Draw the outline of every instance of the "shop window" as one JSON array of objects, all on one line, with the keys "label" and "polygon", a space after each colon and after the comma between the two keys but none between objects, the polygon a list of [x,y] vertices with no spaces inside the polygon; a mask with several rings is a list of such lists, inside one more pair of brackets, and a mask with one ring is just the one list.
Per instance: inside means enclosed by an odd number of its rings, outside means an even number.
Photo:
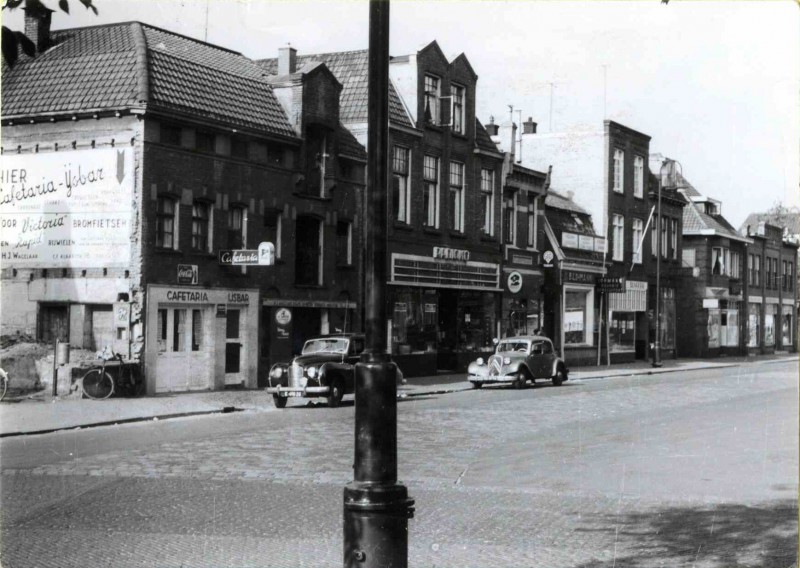
[{"label": "shop window", "polygon": [[186,337],[186,323],[187,309],[175,309],[173,319],[173,336],[172,351],[179,352],[186,351],[185,339]]},{"label": "shop window", "polygon": [[396,354],[435,352],[437,347],[438,296],[435,291],[415,288],[395,289],[392,294],[392,352]]},{"label": "shop window", "polygon": [[465,120],[464,116],[465,102],[465,89],[462,85],[451,84],[452,109],[451,118],[452,130],[457,133],[464,133],[464,128]]},{"label": "shop window", "polygon": [[246,248],[246,234],[247,208],[240,206],[232,206],[228,212],[228,248],[233,249],[242,249]]},{"label": "shop window", "polygon": [[708,348],[733,347],[737,347],[739,343],[739,324],[738,309],[708,309],[708,316],[707,326]]},{"label": "shop window", "polygon": [[483,206],[483,226],[482,230],[484,234],[491,236],[494,234],[494,192],[495,182],[494,171],[489,169],[481,169],[481,191]]},{"label": "shop window", "polygon": [[438,207],[439,199],[439,160],[437,157],[424,155],[423,174],[423,189],[424,225],[427,227],[439,227]]},{"label": "shop window", "polygon": [[456,346],[456,351],[472,353],[479,351],[492,350],[496,329],[496,295],[489,292],[465,291],[459,291],[458,296],[457,323],[458,340]]},{"label": "shop window", "polygon": [[191,347],[192,351],[201,351],[203,343],[202,341],[203,333],[203,312],[199,309],[192,309],[192,336]]},{"label": "shop window", "polygon": [[748,307],[748,347],[758,347],[760,344],[760,329],[761,325],[760,318],[760,304],[754,303],[750,303]]},{"label": "shop window", "polygon": [[200,201],[194,201],[192,207],[192,249],[196,251],[210,252],[210,230],[209,232],[211,218],[210,211],[210,204]]},{"label": "shop window", "polygon": [[464,205],[465,201],[464,192],[464,164],[459,162],[450,162],[450,208],[449,212],[451,216],[452,222],[451,228],[456,231],[460,232],[464,232]]},{"label": "shop window", "polygon": [[156,232],[156,247],[168,249],[177,249],[177,218],[176,214],[178,209],[176,199],[168,196],[162,196],[158,198],[157,207]]},{"label": "shop window", "polygon": [[594,290],[566,290],[564,294],[564,311],[563,320],[564,341],[566,345],[586,345],[592,343],[593,309],[591,298]]},{"label": "shop window", "polygon": [[322,221],[316,218],[307,216],[298,216],[296,222],[295,241],[296,245],[295,252],[295,280],[296,284],[317,286],[322,285],[323,240]]},{"label": "shop window", "polygon": [[623,182],[624,166],[624,151],[615,148],[613,158],[613,191],[620,193],[624,192]]},{"label": "shop window", "polygon": [[265,237],[266,241],[273,243],[275,250],[275,256],[276,260],[281,258],[282,242],[282,217],[279,210],[271,209],[266,211],[265,210],[264,219]]},{"label": "shop window", "polygon": [[676,324],[677,326],[675,292],[675,288],[661,288],[661,297],[660,314],[661,318],[660,331],[660,344],[662,349],[673,349],[675,346]]},{"label": "shop window", "polygon": [[352,265],[352,222],[340,221],[337,224],[337,264],[349,266]]},{"label": "shop window", "polygon": [[773,304],[768,304],[765,306],[764,329],[764,347],[770,347],[775,345],[775,338],[776,330],[775,330],[777,315],[777,305]]},{"label": "shop window", "polygon": [[628,352],[635,351],[636,327],[636,312],[621,312],[613,311],[610,320],[609,336],[610,344],[610,351],[615,352]]},{"label": "shop window", "polygon": [[439,100],[440,102],[440,79],[432,75],[425,75],[424,80],[424,115],[426,123],[437,125],[440,121]]},{"label": "shop window", "polygon": [[782,319],[782,348],[790,348],[792,345],[792,317],[790,313],[784,313]]},{"label": "shop window", "polygon": [[158,309],[157,316],[157,346],[158,352],[167,352],[168,328],[168,309]]},{"label": "shop window", "polygon": [[612,259],[615,261],[622,261],[624,258],[624,217],[615,213],[612,217],[612,224],[613,254]]},{"label": "shop window", "polygon": [[410,223],[410,195],[409,174],[410,152],[408,148],[397,146],[393,146],[393,151],[392,168],[393,172],[392,185],[392,208],[394,220],[399,222],[406,223]]}]

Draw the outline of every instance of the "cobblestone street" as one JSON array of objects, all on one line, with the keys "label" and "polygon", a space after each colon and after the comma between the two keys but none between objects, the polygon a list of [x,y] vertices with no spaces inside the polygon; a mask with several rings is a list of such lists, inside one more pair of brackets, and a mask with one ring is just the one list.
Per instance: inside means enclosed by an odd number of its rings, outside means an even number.
[{"label": "cobblestone street", "polygon": [[[797,519],[797,362],[650,377],[635,377],[515,390],[493,388],[399,403],[399,475],[416,500],[417,515],[410,523],[410,566],[630,567],[685,566],[707,567],[752,566],[787,568],[796,561]],[[283,412],[229,415],[54,434],[2,441],[2,566],[341,566],[342,487],[352,478],[353,408],[290,407]]]}]

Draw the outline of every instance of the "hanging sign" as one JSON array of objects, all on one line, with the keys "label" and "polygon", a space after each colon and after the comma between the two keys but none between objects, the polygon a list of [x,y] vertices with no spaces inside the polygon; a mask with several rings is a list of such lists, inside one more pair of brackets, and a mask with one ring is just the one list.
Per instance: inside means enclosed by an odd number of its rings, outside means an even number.
[{"label": "hanging sign", "polygon": [[523,278],[522,274],[517,271],[514,271],[508,274],[507,284],[508,288],[511,293],[518,293],[522,288]]}]

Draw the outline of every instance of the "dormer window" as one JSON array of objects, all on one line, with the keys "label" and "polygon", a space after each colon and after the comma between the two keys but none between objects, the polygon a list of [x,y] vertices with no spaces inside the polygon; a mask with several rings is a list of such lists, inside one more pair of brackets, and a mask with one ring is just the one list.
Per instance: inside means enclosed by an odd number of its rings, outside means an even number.
[{"label": "dormer window", "polygon": [[438,125],[440,121],[439,101],[441,94],[440,78],[430,75],[425,75],[424,82],[424,111],[425,121],[430,124]]}]

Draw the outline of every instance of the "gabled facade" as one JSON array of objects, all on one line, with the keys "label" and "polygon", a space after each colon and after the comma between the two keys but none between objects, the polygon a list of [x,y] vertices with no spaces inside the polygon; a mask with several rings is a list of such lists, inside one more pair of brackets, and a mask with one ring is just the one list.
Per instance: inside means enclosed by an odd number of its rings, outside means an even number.
[{"label": "gabled facade", "polygon": [[[287,359],[308,334],[352,328],[359,282],[356,262],[365,150],[338,121],[339,82],[323,68],[289,80],[291,86],[269,84],[259,66],[239,53],[136,22],[52,32],[48,49],[3,71],[3,141],[2,218],[13,226],[3,231],[2,291],[3,333],[20,331],[94,350],[108,345],[143,366],[149,393],[223,388],[227,385],[256,386],[273,361]],[[231,266],[233,250],[255,250],[268,241],[276,247],[274,266]],[[288,87],[300,103],[289,115],[276,91]]]},{"label": "gabled facade", "polygon": [[[390,58],[390,128],[391,182],[389,200],[388,252],[390,340],[393,357],[407,376],[433,374],[438,369],[464,369],[476,352],[489,351],[498,332],[501,300],[500,209],[503,157],[490,141],[474,115],[477,77],[464,54],[448,62],[435,41],[413,55]],[[341,121],[355,137],[366,145],[367,105],[367,50],[296,56],[297,68],[324,62],[341,84]],[[278,60],[272,59],[258,62],[267,74],[277,74]]]}]

